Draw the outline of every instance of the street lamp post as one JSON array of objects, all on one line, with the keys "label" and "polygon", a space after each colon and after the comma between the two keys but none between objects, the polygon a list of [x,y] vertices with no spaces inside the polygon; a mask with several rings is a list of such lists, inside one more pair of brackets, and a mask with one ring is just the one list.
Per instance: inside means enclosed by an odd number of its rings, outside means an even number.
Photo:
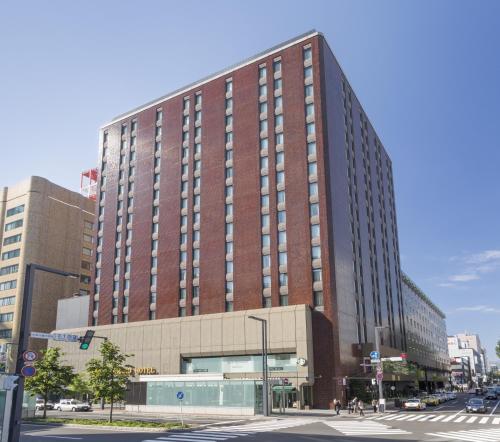
[{"label": "street lamp post", "polygon": [[32,300],[35,275],[36,270],[66,277],[79,278],[79,274],[54,269],[36,264],[27,264],[26,269],[23,294],[23,300],[20,324],[18,349],[15,368],[15,374],[19,376],[18,385],[13,391],[12,410],[10,417],[9,433],[8,442],[19,442],[20,436],[20,428],[22,416],[22,408],[24,388],[24,377],[20,375],[24,364],[23,357],[23,353],[28,350],[28,346],[30,333],[30,327]]},{"label": "street lamp post", "polygon": [[268,389],[268,375],[267,352],[267,320],[252,315],[248,318],[261,322],[262,328],[262,356],[263,388],[263,415],[268,417],[269,413],[268,398],[269,398]]},{"label": "street lamp post", "polygon": [[[377,352],[379,356],[377,364],[377,372],[380,372],[382,370],[382,366],[380,350],[380,334],[379,336],[380,331],[384,329],[389,328],[388,326],[376,326],[375,329],[375,347]],[[383,394],[383,382],[382,380],[378,381],[379,405],[381,399],[383,400],[384,399]]]}]

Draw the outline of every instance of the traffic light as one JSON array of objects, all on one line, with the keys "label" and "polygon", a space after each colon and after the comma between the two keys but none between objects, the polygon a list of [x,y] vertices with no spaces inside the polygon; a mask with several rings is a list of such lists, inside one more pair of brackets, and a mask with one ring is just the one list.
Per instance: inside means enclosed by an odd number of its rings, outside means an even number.
[{"label": "traffic light", "polygon": [[87,330],[84,336],[82,336],[79,338],[80,344],[80,349],[83,350],[87,350],[89,347],[94,335],[94,330]]}]

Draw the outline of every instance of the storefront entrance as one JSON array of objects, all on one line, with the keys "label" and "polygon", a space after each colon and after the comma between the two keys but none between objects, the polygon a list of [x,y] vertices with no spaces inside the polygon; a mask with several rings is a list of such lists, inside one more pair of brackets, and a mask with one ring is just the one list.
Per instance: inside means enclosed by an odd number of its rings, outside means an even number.
[{"label": "storefront entrance", "polygon": [[277,386],[273,386],[272,395],[272,407],[274,412],[279,412],[283,413],[287,408],[298,408],[298,396],[296,388],[292,386],[285,386],[279,385]]}]

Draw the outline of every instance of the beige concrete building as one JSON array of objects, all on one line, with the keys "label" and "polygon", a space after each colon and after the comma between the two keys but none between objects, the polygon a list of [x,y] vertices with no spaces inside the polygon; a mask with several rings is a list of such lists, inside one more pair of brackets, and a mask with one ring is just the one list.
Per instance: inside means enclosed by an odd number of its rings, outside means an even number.
[{"label": "beige concrete building", "polygon": [[[310,404],[314,377],[311,309],[306,304],[282,307],[175,318],[91,327],[96,335],[106,337],[120,346],[123,351],[133,355],[127,360],[134,368],[127,406],[133,409],[151,411],[178,412],[178,402],[172,389],[181,389],[187,394],[183,406],[186,412],[209,414],[251,414],[258,412],[262,374],[262,352],[261,324],[248,316],[253,315],[267,320],[268,332],[268,366],[270,382],[272,386],[272,402],[276,408],[285,393],[287,403],[293,401],[298,406]],[[100,340],[95,339],[87,351],[79,350],[78,343],[53,342],[49,345],[62,347],[67,362],[74,366],[77,372],[84,371],[88,360],[98,355]],[[87,327],[57,330],[58,333],[84,334]],[[286,378],[286,389],[282,386]]]},{"label": "beige concrete building", "polygon": [[[55,328],[58,299],[71,296],[75,293],[89,294],[92,268],[93,238],[95,202],[77,193],[56,185],[41,177],[31,177],[17,185],[0,189],[0,348],[9,355],[7,359],[7,370],[11,369],[11,362],[15,356],[16,345],[7,345],[17,342],[22,305],[26,264],[33,263],[82,275],[79,280],[53,275],[41,272],[36,273],[32,307],[31,331],[49,332]],[[46,341],[32,340],[30,347],[34,349],[46,348]]]}]

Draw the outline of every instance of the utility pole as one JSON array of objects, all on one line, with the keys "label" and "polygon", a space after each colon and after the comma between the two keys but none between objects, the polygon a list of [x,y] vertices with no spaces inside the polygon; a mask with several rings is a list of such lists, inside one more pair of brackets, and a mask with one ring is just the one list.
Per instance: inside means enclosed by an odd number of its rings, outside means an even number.
[{"label": "utility pole", "polygon": [[20,430],[22,415],[22,408],[24,389],[24,378],[21,374],[21,370],[24,364],[23,353],[28,350],[28,346],[30,333],[31,310],[36,271],[44,272],[75,279],[80,278],[79,274],[59,270],[36,264],[26,264],[21,316],[20,325],[18,349],[15,368],[15,374],[19,376],[18,386],[13,391],[13,400],[11,413],[10,417],[8,442],[18,442],[20,439]]},{"label": "utility pole", "polygon": [[[380,351],[380,331],[386,328],[390,328],[387,326],[376,326],[375,329],[375,344],[376,352],[378,353],[379,357],[377,364],[377,373],[383,372],[383,370]],[[381,399],[383,402],[384,397],[383,392],[383,380],[379,380],[378,383],[379,403],[379,407],[380,407]],[[385,411],[385,406],[381,407],[381,411]]]}]

